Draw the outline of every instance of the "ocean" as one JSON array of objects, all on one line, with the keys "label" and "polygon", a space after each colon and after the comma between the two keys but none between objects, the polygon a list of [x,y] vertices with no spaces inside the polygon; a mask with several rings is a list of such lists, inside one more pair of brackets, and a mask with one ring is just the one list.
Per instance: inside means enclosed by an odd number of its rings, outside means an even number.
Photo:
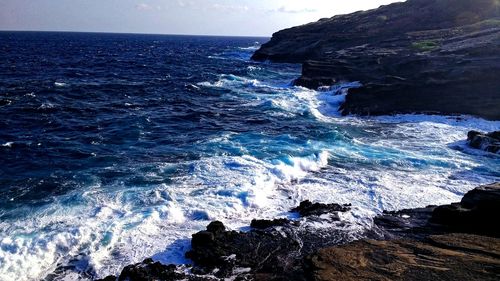
[{"label": "ocean", "polygon": [[[300,65],[252,62],[249,57],[268,38],[172,36],[158,35],[25,32],[0,32],[0,280],[88,280],[119,273],[124,266],[150,257],[165,263],[189,263],[183,253],[190,248],[190,235],[202,229],[212,220],[219,220],[235,230],[247,230],[252,218],[295,217],[289,210],[305,199],[327,203],[352,203],[353,209],[344,219],[353,222],[346,230],[354,240],[372,225],[372,218],[383,211],[443,204],[458,201],[464,193],[478,185],[500,180],[500,156],[467,148],[465,141],[468,130],[498,131],[500,123],[467,116],[402,115],[375,117],[341,116],[338,110],[348,88],[360,86],[358,81],[349,81],[316,91],[293,86],[293,80],[300,75]],[[343,227],[311,224],[311,228]]]}]

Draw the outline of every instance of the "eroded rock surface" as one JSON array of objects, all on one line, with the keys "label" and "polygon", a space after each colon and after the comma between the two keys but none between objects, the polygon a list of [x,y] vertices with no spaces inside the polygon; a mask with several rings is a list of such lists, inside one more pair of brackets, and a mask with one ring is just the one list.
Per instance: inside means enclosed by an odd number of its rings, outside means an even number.
[{"label": "eroded rock surface", "polygon": [[498,280],[500,272],[500,239],[466,234],[449,234],[445,235],[431,236],[421,241],[400,239],[388,241],[362,240],[347,245],[322,249],[308,258],[311,268],[311,280],[447,280]]}]

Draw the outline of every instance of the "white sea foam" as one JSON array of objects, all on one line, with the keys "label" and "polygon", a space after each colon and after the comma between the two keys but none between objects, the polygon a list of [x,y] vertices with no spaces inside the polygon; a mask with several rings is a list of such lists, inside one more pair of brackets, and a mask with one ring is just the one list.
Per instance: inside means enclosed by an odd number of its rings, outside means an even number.
[{"label": "white sea foam", "polygon": [[247,66],[247,70],[252,71],[257,71],[263,69],[257,66]]},{"label": "white sea foam", "polygon": [[1,146],[6,147],[7,147],[11,148],[14,143],[15,142],[7,142],[3,144],[1,144]]},{"label": "white sea foam", "polygon": [[51,109],[57,107],[53,104],[48,102],[46,103],[42,103],[39,107],[39,109]]},{"label": "white sea foam", "polygon": [[[159,186],[153,190],[118,187],[113,193],[98,186],[88,189],[85,193],[68,195],[68,202],[61,198],[59,204],[55,204],[29,219],[9,224],[1,224],[0,253],[0,274],[6,280],[18,280],[37,279],[52,271],[56,264],[84,252],[88,255],[90,264],[100,278],[119,271],[121,267],[150,256],[165,262],[183,262],[183,252],[187,250],[190,234],[203,228],[212,219],[221,220],[232,228],[248,225],[250,219],[281,216],[304,199],[323,202],[354,203],[354,210],[344,218],[353,221],[359,230],[370,225],[372,216],[383,209],[391,210],[457,201],[463,193],[477,185],[495,179],[472,171],[481,165],[460,152],[446,147],[449,142],[457,139],[464,129],[451,125],[439,123],[395,123],[379,132],[388,136],[377,141],[370,137],[356,139],[353,143],[338,143],[305,157],[284,156],[281,160],[265,161],[249,155],[238,157],[213,157],[183,164],[191,170],[190,174],[175,179],[175,184]],[[367,164],[394,158],[394,164],[381,171],[381,166]],[[415,167],[414,159],[438,163],[427,167]],[[342,159],[349,159],[361,165],[343,166]],[[311,143],[305,150],[317,150],[318,143]],[[231,141],[232,133],[221,137],[220,141]],[[328,226],[310,222],[309,227],[323,228]],[[394,136],[404,134],[404,142]],[[328,159],[338,165],[328,166]],[[365,126],[370,127],[369,120],[365,120]],[[76,195],[78,204],[72,203]],[[427,152],[441,150],[438,154]]]},{"label": "white sea foam", "polygon": [[253,45],[255,46],[243,47],[238,48],[241,50],[250,51],[254,51],[259,49],[260,47],[260,45]]},{"label": "white sea foam", "polygon": [[221,77],[218,81],[211,83],[213,82],[201,82],[196,85],[205,87],[224,88],[230,88],[234,89],[234,88],[243,86],[243,87],[247,86],[256,87],[262,86],[261,82],[256,79],[250,79],[234,75],[221,75]]},{"label": "white sea foam", "polygon": [[[296,155],[284,153],[271,159],[250,154],[251,149],[238,139],[239,133],[226,133],[200,144],[221,144],[233,147],[241,156],[213,156],[174,165],[166,164],[145,176],[162,178],[162,171],[172,168],[187,171],[170,179],[172,184],[162,184],[152,187],[103,186],[96,184],[57,198],[55,203],[38,210],[25,219],[0,223],[0,276],[5,280],[38,280],[53,271],[58,263],[65,264],[74,257],[84,254],[90,266],[99,277],[118,273],[124,265],[137,262],[151,256],[165,263],[183,263],[191,234],[202,229],[212,220],[221,220],[233,230],[248,225],[252,218],[272,218],[287,215],[290,209],[306,199],[328,203],[353,203],[353,211],[342,216],[353,225],[331,225],[308,221],[306,226],[311,228],[348,227],[347,231],[356,233],[371,225],[373,216],[383,210],[391,210],[457,202],[464,193],[477,185],[499,180],[500,163],[480,154],[473,154],[455,149],[462,144],[467,131],[473,129],[485,131],[498,130],[500,123],[465,116],[460,118],[422,115],[401,115],[390,117],[339,117],[338,109],[344,97],[346,88],[356,84],[346,84],[318,91],[297,87],[266,84],[260,80],[232,75],[222,75],[218,81],[198,83],[203,87],[231,89],[230,98],[243,98],[242,106],[259,107],[265,114],[286,118],[305,115],[325,124],[333,131],[343,127],[362,132],[345,138],[319,141],[310,140],[295,146]],[[262,145],[270,146],[278,143],[272,136],[254,135]],[[293,139],[287,137],[286,141],[293,147]]]},{"label": "white sea foam", "polygon": [[66,87],[67,85],[67,83],[61,82],[54,82],[54,86],[59,87]]}]

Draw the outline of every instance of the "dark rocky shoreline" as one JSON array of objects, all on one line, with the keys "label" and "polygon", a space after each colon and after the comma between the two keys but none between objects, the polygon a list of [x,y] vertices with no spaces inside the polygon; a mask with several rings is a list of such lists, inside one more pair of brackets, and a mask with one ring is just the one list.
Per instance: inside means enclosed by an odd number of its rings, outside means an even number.
[{"label": "dark rocky shoreline", "polygon": [[[479,187],[467,193],[460,203],[391,212],[387,212],[375,218],[373,227],[365,232],[360,240],[340,245],[336,243],[343,234],[341,230],[325,233],[312,233],[301,230],[300,222],[283,219],[271,220],[254,220],[251,224],[255,227],[249,232],[228,231],[221,222],[212,222],[206,229],[193,235],[192,249],[185,255],[194,261],[194,266],[163,265],[150,259],[138,264],[127,266],[118,277],[110,276],[103,280],[221,280],[228,278],[235,280],[437,280],[497,280],[500,276],[500,227],[496,222],[500,212],[500,183]],[[349,212],[349,205],[311,203],[306,201],[293,211],[308,219],[317,220],[340,221],[339,213]]]},{"label": "dark rocky shoreline", "polygon": [[363,87],[350,89],[342,108],[342,114],[381,115],[405,113],[468,114],[492,120],[500,120],[500,81],[497,76],[500,71],[500,6],[496,0],[409,0],[402,3],[396,3],[373,10],[338,16],[278,32],[254,54],[253,60],[264,61],[303,63],[302,75],[295,83],[312,89],[345,81],[360,81]]},{"label": "dark rocky shoreline", "polygon": [[[341,108],[343,114],[382,115],[403,113],[469,114],[492,120],[500,120],[500,7],[497,0],[409,0],[368,11],[339,16],[278,32],[252,56],[254,60],[299,63],[303,64],[302,76],[295,81],[296,85],[314,88],[329,86],[342,81],[360,81],[362,87],[350,89]],[[354,237],[341,227],[310,231],[304,226],[303,221],[280,218],[272,220],[253,219],[249,232],[239,232],[227,229],[222,222],[216,221],[209,224],[206,230],[193,234],[190,251],[185,256],[193,261],[193,265],[164,265],[151,259],[125,267],[119,276],[109,276],[102,280],[367,280],[500,280],[500,226],[497,221],[500,214],[500,182],[479,187],[467,193],[459,203],[384,213],[374,218],[373,226]],[[352,205],[324,204],[305,201],[291,211],[303,219],[320,223],[336,223],[340,227],[350,223],[342,220],[342,214],[350,212]],[[494,153],[500,152],[499,132],[488,133],[470,132],[467,140],[471,147]]]}]

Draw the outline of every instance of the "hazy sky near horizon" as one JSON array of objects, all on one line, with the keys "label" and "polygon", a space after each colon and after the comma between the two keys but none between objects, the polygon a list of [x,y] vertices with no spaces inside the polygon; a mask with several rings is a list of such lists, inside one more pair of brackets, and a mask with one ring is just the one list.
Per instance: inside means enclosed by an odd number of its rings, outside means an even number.
[{"label": "hazy sky near horizon", "polygon": [[303,24],[334,15],[369,9],[394,2],[401,2],[396,0],[240,0],[0,0],[0,30],[83,31],[176,34],[223,35],[261,36],[269,36],[274,32],[284,28]]}]

